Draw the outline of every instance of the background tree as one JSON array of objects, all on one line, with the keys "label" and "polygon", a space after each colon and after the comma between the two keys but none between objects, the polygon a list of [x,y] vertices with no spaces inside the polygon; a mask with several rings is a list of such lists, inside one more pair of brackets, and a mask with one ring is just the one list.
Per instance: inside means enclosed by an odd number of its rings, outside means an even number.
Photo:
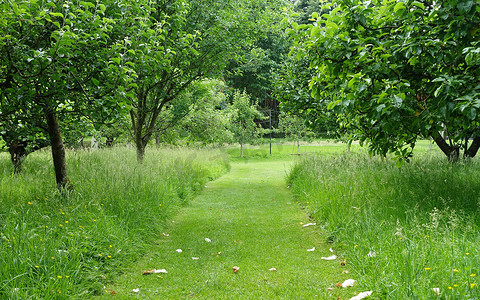
[{"label": "background tree", "polygon": [[[292,22],[292,30],[295,40],[295,47],[305,49],[311,67],[316,72],[309,85],[318,105],[337,109],[341,122],[356,132],[362,142],[368,143],[371,152],[383,155],[393,151],[399,159],[408,159],[418,138],[430,136],[449,159],[456,160],[462,148],[466,157],[474,157],[480,145],[479,84],[480,69],[477,58],[479,32],[478,27],[480,6],[474,1],[464,0],[442,1],[370,2],[338,0],[323,6],[323,10],[329,10],[329,14],[313,14],[314,24],[302,25]],[[308,100],[300,100],[299,106],[309,105]]]},{"label": "background tree", "polygon": [[[226,102],[227,95],[226,93],[227,87],[223,81],[215,79],[204,79],[193,84],[184,91],[168,109],[164,110],[159,118],[158,125],[160,134],[159,141],[165,142],[171,144],[183,143],[190,144],[201,143],[202,145],[221,144],[232,141],[232,134],[229,130],[231,111]],[[180,115],[181,118],[176,118],[175,115]]]},{"label": "background tree", "polygon": [[250,16],[251,20],[256,26],[251,29],[257,38],[252,44],[239,50],[240,59],[230,61],[224,73],[225,80],[230,87],[240,90],[245,90],[250,96],[253,101],[257,102],[261,110],[266,111],[271,115],[273,128],[278,125],[279,103],[274,95],[275,83],[277,75],[283,67],[283,61],[287,56],[289,49],[291,43],[285,35],[285,24],[281,22],[285,16],[291,12],[293,5],[292,1],[284,0],[267,0],[265,1],[259,1],[253,9],[254,11]]},{"label": "background tree", "polygon": [[240,157],[243,157],[243,145],[247,143],[252,143],[260,134],[262,130],[255,121],[264,119],[263,114],[257,110],[257,106],[256,103],[252,104],[249,95],[245,92],[235,91],[232,102],[232,113],[230,130],[233,134],[234,141],[240,144]]},{"label": "background tree", "polygon": [[137,160],[142,162],[145,152],[145,148],[153,135],[157,132],[157,121],[162,111],[175,102],[183,91],[196,81],[206,76],[212,77],[218,75],[225,65],[228,59],[235,56],[236,50],[244,44],[250,43],[253,37],[248,30],[252,25],[247,19],[249,1],[223,1],[213,0],[191,1],[157,1],[145,6],[145,13],[133,20],[128,29],[130,33],[125,45],[128,50],[124,58],[126,66],[130,66],[134,73],[134,81],[129,87],[135,94],[133,107],[130,113],[137,152]]},{"label": "background tree", "polygon": [[311,139],[314,135],[314,132],[310,130],[305,124],[304,120],[298,116],[284,113],[280,114],[278,130],[284,133],[286,138],[293,141],[297,142],[297,155],[300,155],[300,142]]}]

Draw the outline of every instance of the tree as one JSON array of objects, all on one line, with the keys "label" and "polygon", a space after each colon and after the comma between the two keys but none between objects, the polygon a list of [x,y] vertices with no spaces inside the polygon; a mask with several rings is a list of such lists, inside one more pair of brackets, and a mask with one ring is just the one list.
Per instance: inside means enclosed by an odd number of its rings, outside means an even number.
[{"label": "tree", "polygon": [[[372,153],[383,155],[393,151],[398,159],[409,159],[418,138],[430,136],[450,160],[458,160],[460,149],[464,149],[464,157],[474,157],[480,146],[479,82],[480,75],[478,41],[479,37],[480,5],[472,0],[383,2],[379,1],[339,0],[322,6],[330,12],[321,16],[315,13],[311,16],[316,20],[313,24],[301,25],[293,22],[290,31],[295,40],[295,46],[305,52],[315,75],[311,80],[310,87],[318,105],[338,110],[341,122],[356,132],[362,142],[368,143]],[[298,106],[309,105],[307,100],[299,100]]]},{"label": "tree", "polygon": [[[126,3],[119,1],[94,4],[90,2],[32,1],[4,1],[0,3],[0,71],[1,131],[13,136],[11,142],[7,139],[7,144],[10,148],[18,141],[34,142],[34,138],[46,129],[51,147],[57,185],[60,190],[69,187],[69,182],[60,125],[59,116],[70,116],[70,120],[75,120],[74,114],[92,116],[98,119],[111,119],[116,117],[120,108],[125,107],[126,103],[114,94],[116,80],[122,72],[117,63],[116,40],[121,34],[121,20],[125,13]],[[22,129],[14,128],[3,121],[7,119],[13,124],[22,124]]]},{"label": "tree", "polygon": [[249,95],[245,92],[236,91],[233,96],[232,109],[233,110],[232,114],[230,130],[233,134],[234,141],[240,144],[241,152],[240,158],[241,156],[243,159],[243,144],[254,141],[259,135],[261,131],[255,120],[261,120],[265,118],[263,114],[257,110],[256,103],[252,104]]},{"label": "tree", "polygon": [[300,147],[300,141],[313,137],[314,133],[313,131],[309,130],[305,124],[303,119],[298,116],[284,113],[281,113],[279,121],[279,131],[283,132],[287,138],[292,140],[297,143],[297,155],[300,155],[299,151]]},{"label": "tree", "polygon": [[279,104],[274,94],[276,77],[283,66],[283,62],[288,54],[290,43],[285,35],[286,24],[281,22],[285,14],[289,14],[292,10],[293,5],[292,1],[284,0],[270,0],[266,1],[260,1],[251,17],[253,22],[258,25],[253,30],[257,38],[253,44],[247,48],[243,48],[239,51],[241,58],[240,60],[232,60],[227,67],[225,72],[225,80],[230,87],[240,90],[244,90],[250,95],[251,99],[257,102],[261,108],[273,112],[272,119],[275,127],[278,123]]},{"label": "tree", "polygon": [[133,70],[133,81],[127,88],[134,92],[133,106],[130,113],[137,152],[137,158],[140,163],[144,159],[145,149],[152,136],[158,132],[157,121],[163,110],[172,105],[183,91],[196,81],[206,76],[211,77],[219,75],[229,58],[235,56],[236,50],[243,45],[249,43],[254,38],[247,32],[250,25],[246,20],[249,2],[209,0],[191,1],[164,0],[156,1],[144,6],[145,12],[134,20],[126,30],[129,30],[129,39],[125,42],[126,52],[124,59],[124,64]]}]

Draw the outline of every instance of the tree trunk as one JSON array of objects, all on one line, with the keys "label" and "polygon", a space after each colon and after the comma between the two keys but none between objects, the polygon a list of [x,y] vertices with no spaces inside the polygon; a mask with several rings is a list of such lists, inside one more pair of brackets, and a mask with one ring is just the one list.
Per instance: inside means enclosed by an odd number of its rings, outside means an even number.
[{"label": "tree trunk", "polygon": [[52,151],[53,160],[56,179],[57,187],[60,191],[69,190],[72,188],[68,175],[66,166],[65,149],[64,147],[59,124],[58,119],[55,112],[49,109],[45,113],[47,121],[48,129]]},{"label": "tree trunk", "polygon": [[480,137],[476,136],[474,138],[472,143],[468,149],[465,149],[464,156],[464,158],[473,158],[477,154],[478,150],[480,147]]},{"label": "tree trunk", "polygon": [[432,136],[435,142],[442,151],[447,157],[449,161],[454,162],[458,161],[460,152],[459,146],[454,145],[452,146],[448,145],[444,138],[438,133],[437,136]]},{"label": "tree trunk", "polygon": [[21,142],[18,142],[18,140],[15,140],[12,144],[8,146],[9,151],[11,158],[12,163],[14,167],[14,174],[20,174],[22,170],[22,163],[28,154],[26,150],[26,144]]},{"label": "tree trunk", "polygon": [[160,134],[156,134],[155,136],[156,142],[156,147],[159,148],[160,146]]},{"label": "tree trunk", "polygon": [[141,164],[142,163],[143,163],[145,155],[145,147],[142,143],[142,145],[137,144],[136,147],[137,158],[137,162]]},{"label": "tree trunk", "polygon": [[241,156],[239,157],[243,158],[243,143],[240,143],[241,149]]},{"label": "tree trunk", "polygon": [[300,146],[300,142],[298,139],[297,144],[297,156],[301,155],[300,154],[299,152]]}]

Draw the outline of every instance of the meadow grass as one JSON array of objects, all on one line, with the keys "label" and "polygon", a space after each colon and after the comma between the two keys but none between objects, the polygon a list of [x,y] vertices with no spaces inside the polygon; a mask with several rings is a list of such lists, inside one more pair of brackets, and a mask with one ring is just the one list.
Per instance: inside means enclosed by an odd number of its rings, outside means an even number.
[{"label": "meadow grass", "polygon": [[0,299],[58,299],[85,298],[102,292],[107,276],[118,272],[128,263],[138,258],[159,236],[166,223],[183,205],[203,188],[206,182],[219,176],[229,169],[227,157],[219,151],[208,150],[165,149],[161,150],[149,149],[144,164],[136,163],[135,149],[115,148],[106,150],[67,152],[67,161],[70,178],[75,188],[71,195],[65,196],[56,191],[52,164],[49,152],[38,152],[30,155],[24,163],[24,172],[19,176],[12,175],[13,169],[6,153],[0,156]]},{"label": "meadow grass", "polygon": [[326,238],[339,248],[353,270],[360,289],[375,291],[372,298],[387,299],[430,299],[439,297],[443,299],[476,299],[480,297],[480,247],[480,210],[480,163],[476,160],[451,164],[425,141],[413,161],[398,168],[389,159],[371,158],[363,154],[341,154],[329,157],[314,155],[305,157],[292,170],[287,179],[296,198],[312,217],[324,226]]}]

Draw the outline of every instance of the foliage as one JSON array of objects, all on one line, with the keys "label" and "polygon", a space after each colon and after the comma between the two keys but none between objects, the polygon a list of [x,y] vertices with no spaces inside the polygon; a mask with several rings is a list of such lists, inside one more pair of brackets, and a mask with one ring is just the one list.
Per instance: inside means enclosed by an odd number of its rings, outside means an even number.
[{"label": "foliage", "polygon": [[226,101],[227,96],[225,92],[227,88],[224,81],[207,79],[200,82],[193,87],[197,90],[188,96],[193,97],[201,97],[201,99],[193,102],[190,112],[180,124],[187,136],[186,137],[189,142],[200,142],[205,145],[210,144],[215,144],[220,145],[224,143],[232,141],[232,134],[229,128],[232,111]]},{"label": "foliage", "polygon": [[230,130],[233,134],[233,140],[241,145],[241,157],[243,157],[243,145],[247,143],[255,141],[261,132],[261,129],[254,120],[261,120],[265,118],[262,113],[257,110],[256,103],[252,104],[249,95],[245,92],[235,91],[231,107],[232,109],[232,117],[230,126]]},{"label": "foliage", "polygon": [[315,133],[308,129],[304,122],[304,120],[297,116],[284,113],[280,115],[279,122],[278,130],[284,133],[287,139],[293,140],[293,141],[297,142],[297,155],[299,155],[300,141],[311,139]]},{"label": "foliage", "polygon": [[11,176],[11,167],[5,154],[0,155],[0,267],[0,299],[60,299],[85,298],[104,293],[103,287],[111,277],[133,260],[143,256],[145,251],[162,231],[168,219],[195,194],[201,190],[206,182],[221,175],[229,168],[228,161],[219,151],[192,151],[184,149],[164,149],[151,151],[143,167],[138,168],[133,149],[116,148],[104,150],[67,152],[67,159],[72,171],[72,179],[79,184],[67,199],[55,190],[49,182],[53,176],[53,169],[49,163],[51,159],[47,152],[41,151],[30,155],[24,163],[24,172],[19,176]]},{"label": "foliage", "polygon": [[[317,21],[309,25],[293,23],[289,32],[295,39],[295,49],[299,49],[301,59],[306,57],[315,73],[310,83],[317,105],[336,109],[340,114],[342,124],[356,131],[361,141],[367,143],[373,153],[385,155],[389,152],[395,152],[398,158],[409,158],[417,138],[431,136],[446,155],[455,160],[462,148],[466,157],[474,157],[480,145],[478,104],[479,88],[478,44],[480,7],[475,1],[468,0],[442,1],[414,1],[396,2],[339,0],[324,5],[321,9],[330,11],[321,15],[314,13],[311,17]],[[286,100],[298,102],[295,106],[311,107],[308,99]],[[470,137],[474,141],[468,146]]]},{"label": "foliage", "polygon": [[[156,2],[141,7],[140,16],[133,16],[129,28],[129,39],[124,43],[125,53],[122,64],[131,69],[133,81],[126,89],[133,92],[133,107],[130,113],[137,151],[138,160],[142,161],[145,148],[152,136],[156,133],[160,133],[157,127],[157,121],[163,110],[174,104],[185,90],[196,81],[204,77],[218,76],[229,58],[234,57],[236,52],[242,45],[249,44],[253,38],[246,30],[250,27],[247,18],[249,2],[208,0],[200,1],[183,1],[172,0],[163,2]],[[180,107],[178,102],[176,108]]]},{"label": "foliage", "polygon": [[440,159],[442,154],[439,150],[435,156],[420,155],[413,158],[411,163],[398,168],[390,161],[361,155],[313,156],[298,162],[289,175],[289,184],[296,198],[318,224],[324,227],[327,240],[334,243],[332,247],[344,253],[352,277],[358,280],[360,288],[374,291],[374,296],[383,299],[428,299],[436,297],[433,288],[438,288],[441,299],[462,299],[479,297],[478,280],[480,257],[477,246],[480,239],[478,224],[480,219],[477,195],[480,191],[476,183],[480,178],[480,165],[475,161],[453,164]]},{"label": "foliage", "polygon": [[47,129],[53,153],[58,187],[64,187],[68,181],[64,159],[64,152],[58,118],[62,117],[64,123],[75,123],[82,115],[92,117],[98,120],[111,120],[117,117],[120,110],[126,106],[125,100],[112,93],[115,88],[116,82],[122,72],[115,63],[115,46],[120,30],[124,1],[103,2],[104,4],[79,1],[70,2],[32,1],[3,1],[0,5],[2,16],[0,20],[0,71],[1,131],[9,133],[3,136],[8,147],[20,143],[27,144],[25,151],[19,154],[21,156],[44,146]]}]

